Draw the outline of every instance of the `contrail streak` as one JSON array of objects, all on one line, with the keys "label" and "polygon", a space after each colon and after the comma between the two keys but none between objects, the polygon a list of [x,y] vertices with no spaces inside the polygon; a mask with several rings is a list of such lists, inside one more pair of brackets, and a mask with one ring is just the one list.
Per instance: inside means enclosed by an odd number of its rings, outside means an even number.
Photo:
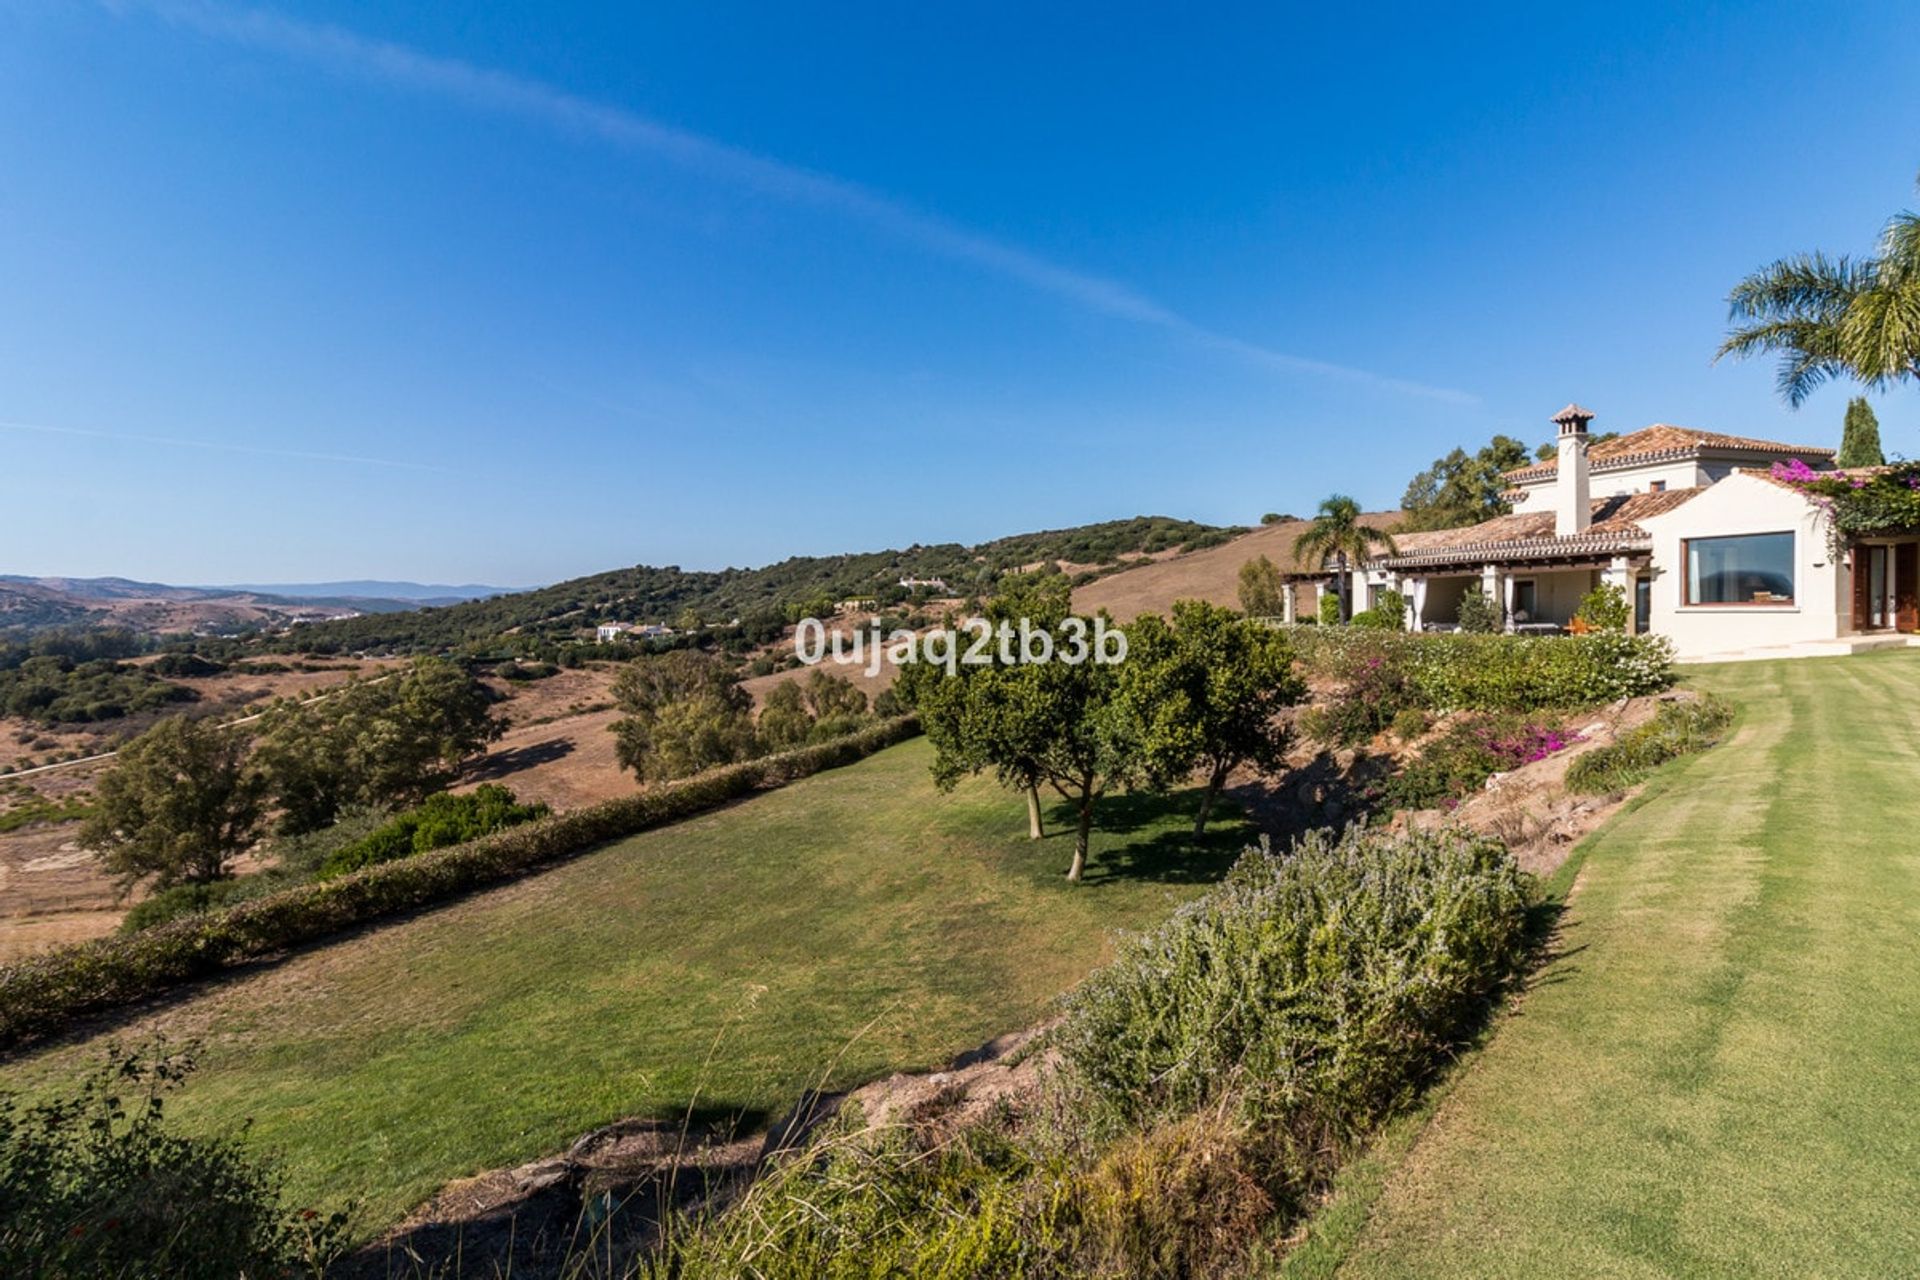
[{"label": "contrail streak", "polygon": [[690,170],[794,202],[833,209],[933,253],[972,264],[1103,315],[1156,327],[1262,366],[1358,382],[1414,396],[1461,405],[1478,405],[1478,395],[1271,349],[1203,326],[1123,283],[1066,267],[912,207],[851,181],[780,161],[527,78],[360,35],[340,27],[312,23],[265,11],[236,9],[200,0],[103,0],[109,9],[139,8],[206,36],[297,60],[332,72],[455,100],[476,108],[533,120],[575,135],[599,139],[622,148],[648,152]]},{"label": "contrail streak", "polygon": [[0,429],[50,435],[90,438],[130,443],[186,448],[258,456],[342,464],[366,465],[391,468],[437,472],[448,472],[449,468],[432,464],[356,455],[296,450],[165,436],[148,435],[96,429],[9,421],[0,421]]}]

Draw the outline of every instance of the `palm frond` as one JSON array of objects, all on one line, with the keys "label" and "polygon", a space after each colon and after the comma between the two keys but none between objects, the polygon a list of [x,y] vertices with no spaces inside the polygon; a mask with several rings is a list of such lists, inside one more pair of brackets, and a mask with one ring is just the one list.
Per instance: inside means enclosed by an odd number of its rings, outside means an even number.
[{"label": "palm frond", "polygon": [[1741,280],[1728,295],[1730,320],[1761,322],[1780,319],[1838,319],[1856,294],[1874,283],[1875,259],[1830,258],[1818,251],[1779,260]]},{"label": "palm frond", "polygon": [[1880,245],[1878,278],[1883,285],[1898,287],[1908,282],[1920,280],[1920,213],[1904,211],[1890,220],[1883,232]]},{"label": "palm frond", "polygon": [[1296,565],[1305,568],[1319,568],[1331,550],[1331,538],[1332,530],[1330,526],[1316,525],[1303,532],[1295,541],[1293,551]]},{"label": "palm frond", "polygon": [[1920,358],[1920,274],[1904,283],[1871,289],[1857,298],[1839,324],[1839,345],[1856,377],[1876,390],[1901,376],[1910,376]]},{"label": "palm frond", "polygon": [[1363,536],[1363,557],[1377,544],[1387,555],[1397,554],[1397,547],[1391,534],[1385,530],[1370,526],[1357,526],[1356,532]]}]

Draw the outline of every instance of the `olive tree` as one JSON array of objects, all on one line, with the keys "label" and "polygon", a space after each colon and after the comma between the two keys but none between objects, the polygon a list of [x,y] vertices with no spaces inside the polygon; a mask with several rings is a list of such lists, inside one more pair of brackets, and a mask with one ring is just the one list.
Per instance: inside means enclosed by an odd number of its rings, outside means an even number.
[{"label": "olive tree", "polygon": [[172,717],[161,721],[121,749],[99,785],[93,809],[80,834],[80,842],[128,886],[150,877],[159,889],[182,881],[203,883],[227,877],[231,859],[251,846],[260,831],[267,781],[250,760],[250,745],[245,732],[183,717]]},{"label": "olive tree", "polygon": [[327,827],[348,806],[408,807],[445,788],[458,776],[462,764],[505,732],[506,721],[492,713],[492,693],[460,665],[441,659],[424,659],[384,676],[354,683],[303,704],[283,703],[271,709],[263,722],[259,755],[281,813],[281,834],[299,834]]},{"label": "olive tree", "polygon": [[616,754],[619,764],[645,781],[663,781],[749,757],[755,747],[749,695],[740,687],[738,671],[723,658],[696,650],[685,649],[637,659],[625,666],[614,682],[612,696],[623,716],[609,727],[616,736]]}]

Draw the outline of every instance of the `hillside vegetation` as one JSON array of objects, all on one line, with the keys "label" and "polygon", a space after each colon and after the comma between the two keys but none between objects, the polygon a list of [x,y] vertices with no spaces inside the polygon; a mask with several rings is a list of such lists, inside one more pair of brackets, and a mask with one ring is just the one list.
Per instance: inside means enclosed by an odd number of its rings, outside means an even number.
[{"label": "hillside vegetation", "polygon": [[1168,517],[1146,516],[1079,527],[1011,536],[971,547],[951,544],[822,557],[794,557],[763,568],[696,571],[642,565],[584,577],[517,594],[445,607],[317,623],[296,629],[280,645],[309,652],[445,650],[487,645],[505,634],[560,639],[601,621],[670,622],[689,609],[706,621],[723,621],[798,605],[849,598],[902,596],[897,584],[902,577],[941,578],[959,595],[990,590],[1002,573],[1038,562],[1063,561],[1074,565],[1119,566],[1125,557],[1215,545],[1237,531]]}]

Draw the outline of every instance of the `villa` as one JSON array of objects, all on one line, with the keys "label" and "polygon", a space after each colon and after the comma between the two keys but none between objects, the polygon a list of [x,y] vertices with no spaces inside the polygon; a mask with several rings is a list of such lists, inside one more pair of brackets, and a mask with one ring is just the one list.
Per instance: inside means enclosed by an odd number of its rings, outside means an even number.
[{"label": "villa", "polygon": [[[1558,429],[1557,457],[1507,473],[1512,513],[1470,527],[1400,534],[1393,551],[1351,571],[1354,607],[1369,608],[1388,589],[1403,593],[1412,629],[1447,629],[1455,624],[1463,593],[1477,588],[1501,604],[1509,631],[1555,633],[1571,623],[1582,597],[1602,582],[1619,586],[1632,604],[1634,630],[1668,635],[1681,659],[1851,651],[1904,641],[1920,628],[1920,534],[1850,543],[1837,559],[1831,554],[1822,510],[1799,489],[1771,475],[1772,465],[1797,460],[1816,470],[1833,469],[1833,451],[1659,424],[1590,446],[1591,411],[1571,404],[1552,418]],[[1330,573],[1295,575],[1332,591]]]}]

